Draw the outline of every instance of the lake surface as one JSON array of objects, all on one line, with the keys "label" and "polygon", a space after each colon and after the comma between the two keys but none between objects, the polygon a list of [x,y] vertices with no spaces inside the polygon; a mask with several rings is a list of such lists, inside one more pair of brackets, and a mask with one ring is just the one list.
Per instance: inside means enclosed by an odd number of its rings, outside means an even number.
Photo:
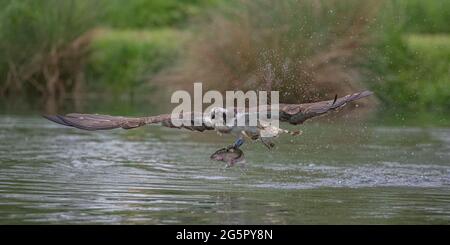
[{"label": "lake surface", "polygon": [[450,224],[450,128],[421,128],[369,126],[340,124],[336,125],[309,123],[300,127],[305,133],[297,137],[285,135],[276,142],[277,146],[270,151],[260,144],[245,144],[243,148],[246,158],[246,165],[228,168],[222,163],[210,161],[209,157],[212,152],[234,141],[232,137],[219,137],[214,132],[203,134],[151,126],[141,129],[88,132],[56,125],[38,117],[0,116],[0,224],[240,224]]}]

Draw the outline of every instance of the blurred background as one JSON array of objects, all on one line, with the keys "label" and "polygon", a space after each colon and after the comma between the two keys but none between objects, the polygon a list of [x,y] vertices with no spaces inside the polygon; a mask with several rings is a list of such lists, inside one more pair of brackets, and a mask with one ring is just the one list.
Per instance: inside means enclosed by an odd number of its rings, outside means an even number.
[{"label": "blurred background", "polygon": [[279,90],[282,102],[308,102],[365,89],[375,90],[376,97],[361,106],[370,110],[377,109],[376,119],[388,123],[400,123],[450,125],[450,1],[444,0],[423,1],[419,0],[343,0],[288,0],[280,1],[260,0],[256,1],[236,0],[130,0],[125,2],[117,0],[19,0],[0,0],[0,111],[7,114],[30,114],[81,111],[85,112],[141,114],[170,110],[169,97],[175,89],[192,89],[193,82],[203,82],[206,89]]},{"label": "blurred background", "polygon": [[[0,224],[100,224],[410,224],[450,224],[450,0],[444,0],[173,0],[0,0]],[[375,95],[348,106],[343,111],[300,125],[304,133],[301,137],[280,137],[270,152],[260,143],[243,145],[247,165],[230,168],[209,159],[210,154],[234,141],[232,136],[216,137],[214,132],[199,134],[159,127],[103,132],[87,132],[57,125],[42,118],[39,114],[76,112],[121,115],[151,115],[170,112],[175,105],[170,103],[171,93],[179,89],[193,90],[193,82],[203,82],[203,89],[232,90],[279,90],[281,102],[298,103],[328,99],[366,89],[374,90]],[[288,130],[296,127],[283,125]]]}]

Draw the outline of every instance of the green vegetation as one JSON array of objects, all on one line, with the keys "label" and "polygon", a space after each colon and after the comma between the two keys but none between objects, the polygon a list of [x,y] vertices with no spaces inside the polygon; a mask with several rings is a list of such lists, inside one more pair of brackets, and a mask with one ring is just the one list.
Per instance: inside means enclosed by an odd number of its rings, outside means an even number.
[{"label": "green vegetation", "polygon": [[392,0],[396,13],[401,20],[395,24],[400,24],[405,32],[422,33],[430,34],[431,33],[450,33],[450,1],[446,0],[432,0],[428,1],[418,0]]},{"label": "green vegetation", "polygon": [[180,69],[169,77],[181,78],[177,83],[190,83],[194,81],[204,81],[208,87],[221,90],[239,89],[244,90],[279,90],[281,101],[294,103],[314,101],[332,96],[336,93],[345,94],[362,88],[356,64],[361,57],[366,40],[367,29],[376,15],[380,4],[374,0],[367,1],[349,0],[342,1],[288,0],[280,1],[261,0],[257,1],[228,1],[218,8],[211,11],[206,21],[198,24],[192,39],[188,43],[190,51]]},{"label": "green vegetation", "polygon": [[104,13],[102,17],[102,23],[114,28],[131,28],[136,29],[171,26],[181,26],[186,25],[186,20],[190,17],[197,15],[206,7],[214,4],[217,0],[184,0],[180,1],[174,0],[133,0],[129,1],[117,0],[107,0],[103,3],[104,7]]},{"label": "green vegetation", "polygon": [[116,92],[129,93],[147,78],[174,60],[174,56],[178,51],[177,44],[182,38],[175,35],[178,31],[166,30],[115,30],[99,32],[97,28],[106,26],[128,28],[163,26],[172,26],[178,24],[195,12],[196,6],[206,5],[214,1],[197,0],[179,2],[174,0],[162,1],[146,0],[120,1],[96,0],[44,0],[40,1],[26,0],[20,1],[0,0],[0,95],[15,100],[19,96],[35,104],[34,98],[41,98],[46,111],[54,112],[63,106],[67,98],[73,98],[80,102],[82,93],[87,90],[101,92]]},{"label": "green vegetation", "polygon": [[381,15],[380,25],[374,39],[376,44],[369,57],[369,69],[375,73],[375,80],[367,84],[375,90],[383,108],[383,112],[389,117],[393,116],[398,119],[421,123],[444,124],[448,125],[450,109],[450,34],[446,19],[450,18],[450,2],[438,0],[434,1],[398,0],[389,2]]},{"label": "green vegetation", "polygon": [[450,35],[411,35],[403,37],[402,44],[402,53],[396,52],[387,52],[387,59],[393,61],[388,67],[388,76],[384,76],[386,80],[382,82],[374,88],[379,92],[379,98],[382,99],[385,105],[390,106],[395,105],[397,110],[424,111],[443,113],[450,111]]},{"label": "green vegetation", "polygon": [[296,0],[271,1],[225,0],[131,0],[126,2],[118,0],[24,0],[20,1],[0,0],[0,94],[5,102],[21,96],[34,103],[45,103],[46,110],[56,111],[64,105],[69,97],[77,97],[87,90],[97,93],[131,96],[137,91],[145,93],[172,85],[190,86],[193,81],[204,81],[211,89],[280,89],[283,101],[309,101],[327,97],[337,92],[341,94],[367,87],[374,90],[380,102],[381,111],[411,118],[420,115],[435,122],[450,114],[450,5],[450,1],[444,0],[423,1],[419,0],[362,1],[354,0],[332,1]]},{"label": "green vegetation", "polygon": [[96,16],[93,12],[98,6],[96,1],[70,1],[48,0],[42,1],[26,0],[20,1],[0,0],[0,92],[1,96],[23,93],[39,94],[41,96],[54,96],[58,94],[63,94],[68,90],[76,89],[79,83],[79,79],[75,79],[82,73],[82,66],[85,48],[89,41],[89,36],[82,36],[96,24]]},{"label": "green vegetation", "polygon": [[173,64],[180,50],[180,44],[183,37],[182,33],[167,28],[162,30],[142,31],[120,30],[103,30],[98,32],[91,45],[91,53],[88,60],[87,72],[89,77],[88,82],[89,87],[98,90],[104,89],[110,92],[119,93],[123,91],[127,91],[131,92],[142,85],[163,68]]}]

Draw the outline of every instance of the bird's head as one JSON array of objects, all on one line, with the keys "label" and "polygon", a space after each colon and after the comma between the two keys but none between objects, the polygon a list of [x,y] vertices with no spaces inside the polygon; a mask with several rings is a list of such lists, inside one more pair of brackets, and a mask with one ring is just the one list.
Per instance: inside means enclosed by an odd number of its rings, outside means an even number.
[{"label": "bird's head", "polygon": [[232,116],[226,108],[218,107],[213,107],[209,113],[207,113],[204,119],[205,124],[208,126],[216,128],[221,127],[226,127],[227,121],[227,120],[231,119]]}]

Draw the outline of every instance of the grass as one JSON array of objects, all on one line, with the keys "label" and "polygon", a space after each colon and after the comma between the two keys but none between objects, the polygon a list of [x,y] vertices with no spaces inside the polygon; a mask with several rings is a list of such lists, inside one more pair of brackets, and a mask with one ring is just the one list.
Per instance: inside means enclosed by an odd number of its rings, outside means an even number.
[{"label": "grass", "polygon": [[415,69],[411,71],[411,76],[416,78],[418,97],[418,104],[422,105],[421,107],[429,111],[433,110],[437,112],[450,112],[450,35],[412,35],[407,37],[407,41],[408,45],[414,53],[414,57]]},{"label": "grass", "polygon": [[376,15],[379,6],[378,1],[357,1],[353,0],[335,1],[296,0],[274,1],[267,0],[253,1],[241,0],[226,2],[217,9],[212,9],[207,19],[196,25],[193,39],[189,40],[189,51],[181,68],[176,70],[174,77],[181,86],[190,87],[194,81],[203,81],[206,87],[221,90],[239,89],[244,90],[280,90],[280,99],[284,102],[309,102],[332,97],[335,93],[344,94],[363,88],[356,65],[364,50],[365,37],[368,27]]},{"label": "grass", "polygon": [[156,28],[172,26],[185,26],[188,18],[192,16],[199,15],[205,7],[213,5],[217,0],[142,0],[130,0],[125,2],[121,0],[104,0],[104,11],[101,23],[112,28],[123,29],[137,29]]},{"label": "grass", "polygon": [[[0,94],[6,98],[16,98],[19,94],[35,98],[47,97],[52,94],[59,102],[84,87],[92,91],[111,93],[116,96],[153,91],[156,83],[161,87],[167,87],[166,82],[174,79],[190,87],[193,81],[204,81],[207,87],[223,90],[230,89],[275,89],[281,91],[282,100],[288,102],[312,101],[368,87],[375,90],[383,108],[399,118],[439,118],[450,114],[450,57],[450,0],[397,0],[385,1],[381,9],[376,0],[364,1],[351,0],[337,1],[293,0],[276,1],[222,0],[131,0],[125,3],[119,0],[26,0],[20,1],[0,0]],[[81,46],[73,46],[74,42],[93,29],[98,31]],[[169,77],[160,76],[161,70]]]},{"label": "grass", "polygon": [[450,35],[443,34],[437,35],[431,35],[415,34],[402,36],[400,43],[395,47],[384,48],[384,63],[387,69],[382,69],[384,74],[373,88],[382,102],[383,107],[388,114],[399,115],[400,118],[409,118],[408,122],[417,119],[423,122],[442,121],[450,121],[445,119],[450,112]]},{"label": "grass", "polygon": [[399,24],[402,25],[403,32],[414,33],[436,34],[443,33],[450,33],[450,12],[450,1],[446,0],[431,0],[427,1],[419,0],[391,0],[395,3],[394,7],[397,8],[397,14],[401,19]]},{"label": "grass", "polygon": [[102,89],[117,94],[131,92],[150,80],[151,76],[174,63],[177,56],[180,51],[180,45],[184,37],[182,32],[166,29],[144,31],[140,30],[100,30],[91,43],[91,53],[88,60],[87,72],[88,76],[88,86],[92,89],[98,90]]},{"label": "grass", "polygon": [[[44,0],[40,1],[26,0],[20,1],[0,0],[0,95],[13,100],[20,98],[31,101],[30,97],[42,99],[46,111],[55,112],[61,107],[67,97],[79,97],[87,80],[90,87],[99,91],[110,91],[126,93],[142,84],[147,75],[152,75],[173,61],[174,54],[178,52],[176,46],[179,36],[172,35],[175,31],[163,31],[142,29],[137,31],[118,30],[114,32],[104,33],[103,37],[98,37],[91,46],[92,30],[104,26],[110,26],[118,28],[146,28],[158,26],[174,26],[182,23],[190,15],[194,15],[200,6],[214,1],[210,0],[189,0],[185,1],[165,0],[131,0],[126,2],[114,0]],[[92,55],[88,57],[88,48]],[[147,34],[152,30],[154,34]]]},{"label": "grass", "polygon": [[54,0],[44,0],[40,1],[26,0],[20,1],[0,0],[0,96],[14,98],[21,96],[26,98],[31,97],[42,98],[47,112],[55,112],[67,94],[77,97],[84,81],[84,61],[86,48],[90,39],[88,32],[96,23],[98,1]]}]

